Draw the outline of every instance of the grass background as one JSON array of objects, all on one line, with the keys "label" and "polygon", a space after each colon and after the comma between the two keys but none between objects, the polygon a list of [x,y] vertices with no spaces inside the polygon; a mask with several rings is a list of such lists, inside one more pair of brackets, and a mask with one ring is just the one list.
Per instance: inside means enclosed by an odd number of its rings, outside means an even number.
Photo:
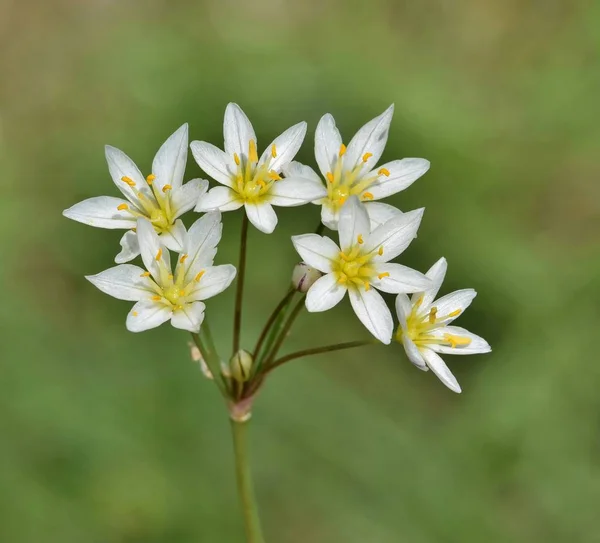
[{"label": "grass background", "polygon": [[[193,138],[220,143],[223,112],[227,101],[237,101],[253,120],[261,145],[303,118],[310,130],[298,159],[311,164],[314,127],[322,113],[334,113],[346,143],[357,128],[393,102],[397,107],[384,160],[417,155],[431,159],[433,169],[412,187],[388,201],[406,210],[426,206],[423,227],[401,262],[425,271],[442,254],[450,263],[445,291],[474,286],[480,295],[459,323],[490,340],[492,355],[446,358],[465,390],[459,397],[408,364],[399,345],[297,361],[275,373],[256,404],[252,437],[253,467],[268,541],[282,543],[597,542],[600,495],[600,381],[596,331],[600,315],[600,161],[599,3],[502,0],[447,2],[309,0],[205,1],[0,1],[0,161],[2,165],[0,219],[2,302],[0,306],[0,541],[10,543],[175,543],[243,541],[226,416],[214,388],[190,361],[185,335],[167,326],[136,336],[123,327],[129,305],[106,297],[82,278],[111,266],[120,233],[94,229],[62,219],[61,210],[86,197],[115,193],[104,162],[103,145],[109,143],[126,151],[147,174],[159,144],[186,120]],[[250,344],[286,285],[295,256],[288,236],[312,230],[319,218],[316,206],[279,211],[280,225],[272,236],[251,232],[244,342]],[[346,303],[325,314],[301,316],[288,349],[366,336]],[[229,348],[232,291],[208,303],[212,326],[223,349]],[[228,213],[218,263],[235,262],[240,215]],[[189,159],[187,178],[200,176],[200,169]]]}]

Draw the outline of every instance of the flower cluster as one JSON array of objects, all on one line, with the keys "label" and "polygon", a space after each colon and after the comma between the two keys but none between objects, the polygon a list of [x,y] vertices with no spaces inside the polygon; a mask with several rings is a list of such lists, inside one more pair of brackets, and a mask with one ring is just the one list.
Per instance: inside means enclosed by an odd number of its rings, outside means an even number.
[{"label": "flower cluster", "polygon": [[[425,274],[395,262],[417,235],[424,209],[404,212],[379,201],[405,189],[430,169],[428,160],[410,157],[378,165],[385,148],[393,115],[393,105],[363,126],[345,146],[331,114],[324,115],[316,126],[314,155],[319,172],[294,160],[306,136],[306,122],[297,123],[264,147],[261,155],[253,126],[239,106],[230,103],[225,110],[223,150],[205,141],[192,141],[189,146],[196,162],[218,185],[209,189],[209,181],[200,178],[183,183],[188,153],[188,125],[183,125],[159,148],[146,177],[126,154],[112,146],[105,147],[109,173],[123,197],[105,196],[90,198],[64,211],[64,216],[95,227],[125,230],[115,267],[86,278],[106,294],[136,303],[127,316],[126,327],[134,332],[150,329],[170,320],[172,326],[192,332],[202,360],[226,397],[236,404],[252,398],[268,372],[295,355],[275,358],[303,304],[309,312],[325,312],[341,302],[347,293],[356,316],[377,341],[388,345],[394,339],[403,346],[409,360],[422,371],[431,369],[448,388],[460,393],[459,384],[438,354],[468,354],[488,352],[491,348],[482,338],[451,324],[468,306],[476,294],[472,289],[461,290],[435,300],[446,273],[446,260],[442,258]],[[273,312],[253,352],[240,349],[241,306],[248,222],[263,233],[273,233],[278,221],[274,206],[297,206],[309,203],[321,206],[321,222],[316,232],[293,236],[291,241],[303,261],[294,272],[292,288]],[[234,265],[213,265],[222,232],[221,213],[244,208],[244,212],[234,327],[233,353],[228,367],[217,357],[206,331],[204,301],[224,291],[237,276]],[[297,357],[356,346],[360,342],[303,350]],[[191,210],[204,214],[187,229],[180,217]],[[397,331],[393,316],[382,294],[396,294]],[[327,228],[337,232],[339,243],[321,233]],[[291,299],[299,293],[302,302],[291,310]],[[140,255],[144,268],[129,263]],[[173,267],[170,251],[176,253]]]}]

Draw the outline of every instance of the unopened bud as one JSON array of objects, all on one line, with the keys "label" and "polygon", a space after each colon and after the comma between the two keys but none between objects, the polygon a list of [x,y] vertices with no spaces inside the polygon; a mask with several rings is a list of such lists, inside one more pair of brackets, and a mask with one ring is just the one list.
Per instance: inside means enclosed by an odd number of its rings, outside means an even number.
[{"label": "unopened bud", "polygon": [[292,278],[292,285],[298,291],[305,294],[311,286],[323,275],[319,270],[309,266],[305,262],[301,262],[294,267]]},{"label": "unopened bud", "polygon": [[244,350],[239,350],[231,359],[229,365],[231,376],[234,379],[239,382],[245,382],[249,380],[251,373],[253,362],[251,354]]}]

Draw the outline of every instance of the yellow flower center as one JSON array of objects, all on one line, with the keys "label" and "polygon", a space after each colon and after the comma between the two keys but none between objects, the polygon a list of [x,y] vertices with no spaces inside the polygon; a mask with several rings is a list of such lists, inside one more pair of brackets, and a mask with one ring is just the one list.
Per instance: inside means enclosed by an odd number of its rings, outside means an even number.
[{"label": "yellow flower center", "polygon": [[[335,275],[338,283],[348,286],[362,287],[366,290],[370,290],[370,283],[372,279],[376,274],[375,270],[372,265],[372,260],[375,253],[382,254],[382,248],[368,252],[363,249],[364,241],[362,235],[358,235],[356,243],[346,252],[341,251],[333,265],[333,272]],[[388,275],[386,274],[380,274],[380,277]]]},{"label": "yellow flower center", "polygon": [[271,159],[277,157],[277,150],[275,145],[272,145],[270,156],[266,161],[259,165],[255,140],[250,140],[247,157],[240,157],[234,153],[234,160],[237,168],[234,180],[233,190],[237,193],[238,198],[243,202],[256,203],[267,200],[273,184],[277,181],[282,179],[278,173],[269,168]]}]

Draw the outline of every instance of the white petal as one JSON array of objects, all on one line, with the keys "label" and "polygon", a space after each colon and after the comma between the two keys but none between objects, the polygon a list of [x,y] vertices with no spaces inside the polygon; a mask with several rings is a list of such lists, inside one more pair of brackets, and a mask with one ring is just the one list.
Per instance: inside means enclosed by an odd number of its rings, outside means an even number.
[{"label": "white petal", "polygon": [[160,268],[160,264],[164,265],[168,271],[171,269],[170,256],[168,251],[161,242],[151,223],[147,219],[141,218],[137,220],[137,229],[138,241],[140,248],[141,257],[147,270],[151,273],[155,280],[160,284],[161,280]]},{"label": "white petal", "polygon": [[360,320],[371,333],[380,341],[385,344],[390,344],[393,328],[393,321],[391,313],[381,295],[374,289],[365,290],[365,289],[353,288],[349,290],[349,295],[352,306],[356,314]]},{"label": "white petal", "polygon": [[431,284],[427,289],[422,292],[416,292],[411,298],[413,305],[422,295],[423,297],[421,304],[421,310],[425,312],[429,312],[430,306],[440,289],[445,277],[447,269],[447,263],[446,259],[442,257],[427,271],[426,276],[431,280]]},{"label": "white petal", "polygon": [[390,172],[390,176],[379,175],[377,182],[371,185],[368,190],[373,196],[377,200],[393,195],[405,189],[430,169],[430,161],[419,158],[407,158],[387,163],[377,168],[377,172],[386,169]]},{"label": "white petal", "polygon": [[243,201],[239,198],[237,193],[228,187],[215,187],[211,189],[204,195],[200,197],[195,209],[196,212],[205,212],[218,210],[223,212],[236,210],[243,206]]},{"label": "white petal", "polygon": [[240,158],[244,157],[247,158],[249,150],[249,142],[252,140],[257,143],[255,132],[248,118],[238,105],[234,103],[229,103],[225,111],[224,126],[224,143],[225,153],[232,158],[235,152]]},{"label": "white petal", "polygon": [[170,319],[172,314],[172,308],[161,302],[142,300],[135,304],[127,316],[126,325],[127,329],[132,332],[140,332],[157,327]]},{"label": "white petal", "polygon": [[359,234],[366,240],[370,233],[370,223],[368,215],[364,205],[359,201],[357,197],[351,196],[341,209],[338,225],[341,251],[347,251],[357,244]]},{"label": "white petal", "polygon": [[340,285],[336,280],[334,274],[327,274],[316,281],[309,289],[306,296],[306,307],[309,312],[322,312],[330,309],[339,303],[343,298],[347,290],[345,286]]},{"label": "white petal", "polygon": [[332,115],[326,114],[320,120],[317,126],[315,134],[315,156],[318,166],[324,178],[328,172],[333,172],[335,163],[338,158],[342,142],[342,138]]},{"label": "white petal", "polygon": [[270,193],[269,203],[273,205],[287,207],[303,205],[317,199],[321,199],[327,195],[327,191],[321,182],[316,182],[300,178],[287,178],[273,183]]},{"label": "white petal", "polygon": [[443,296],[431,304],[437,308],[437,314],[438,318],[442,318],[447,315],[460,309],[460,314],[446,320],[446,323],[450,323],[463,313],[470,305],[477,294],[474,289],[462,289]]},{"label": "white petal", "polygon": [[[378,263],[375,269],[378,275],[372,279],[372,285],[379,290],[388,293],[396,294],[401,293],[409,293],[422,291],[429,286],[430,280],[423,274],[411,268],[395,263]],[[390,275],[379,278],[381,276],[386,274]]]},{"label": "white petal", "polygon": [[182,252],[184,243],[187,233],[184,224],[179,218],[170,228],[171,229],[160,234],[160,242],[168,249],[177,252]]},{"label": "white petal", "polygon": [[204,319],[205,311],[205,304],[199,301],[189,304],[185,304],[179,309],[175,309],[171,317],[171,324],[176,328],[186,330],[194,333],[198,333]]},{"label": "white petal", "polygon": [[426,364],[421,352],[413,341],[408,336],[404,335],[402,340],[405,351],[408,358],[411,363],[418,368],[424,371],[428,371],[428,367]]},{"label": "white petal", "polygon": [[412,306],[410,301],[406,294],[401,293],[396,297],[395,304],[396,311],[400,325],[403,330],[407,328],[407,320],[412,310]]},{"label": "white petal", "polygon": [[194,300],[204,300],[212,297],[222,292],[229,287],[236,275],[236,268],[232,265],[225,265],[206,267],[205,272],[200,279],[197,286],[189,295],[189,299]]},{"label": "white petal", "polygon": [[332,230],[337,231],[339,222],[339,211],[334,210],[332,207],[324,203],[321,208],[321,221],[324,226]]},{"label": "white petal", "polygon": [[291,177],[307,179],[313,181],[322,182],[320,177],[318,175],[310,166],[304,165],[295,161],[290,162],[290,163],[283,167],[282,171],[285,177]]},{"label": "white petal", "polygon": [[86,278],[101,291],[121,300],[136,301],[147,298],[155,294],[153,287],[153,282],[147,277],[142,276],[144,270],[137,266],[129,264],[122,264]]},{"label": "white petal", "polygon": [[333,262],[339,258],[340,248],[328,237],[315,234],[305,234],[303,235],[292,236],[292,241],[295,248],[305,263],[324,273],[328,273],[332,271]]},{"label": "white petal", "polygon": [[447,326],[433,331],[433,336],[443,338],[445,334],[449,334],[462,338],[466,338],[470,340],[469,344],[464,346],[458,345],[455,347],[431,344],[429,347],[433,350],[439,353],[443,353],[457,355],[461,355],[485,353],[490,352],[491,348],[487,341],[463,328],[455,326]]},{"label": "white petal", "polygon": [[456,393],[460,393],[461,389],[456,379],[440,356],[430,349],[423,349],[422,354],[428,366],[447,387]]},{"label": "white petal", "polygon": [[[416,210],[407,212],[399,216],[388,221],[376,229],[365,242],[365,250],[370,251],[375,251],[374,259],[382,262],[386,262],[395,258],[404,251],[416,236],[425,209],[421,208]],[[378,252],[380,247],[383,247],[383,254],[379,256]]]},{"label": "white petal", "polygon": [[366,169],[372,169],[381,156],[387,142],[389,129],[395,107],[392,105],[380,115],[367,123],[357,132],[348,145],[346,153],[344,157],[344,164],[346,168],[351,170],[360,163],[363,163],[362,157],[367,153],[372,154],[365,163]]},{"label": "white petal", "polygon": [[233,185],[233,180],[237,168],[232,155],[228,155],[220,149],[209,143],[201,141],[193,141],[190,145],[193,157],[203,171],[219,183],[229,187]]},{"label": "white petal", "polygon": [[277,224],[277,216],[270,204],[264,203],[255,204],[247,202],[244,204],[248,218],[255,227],[262,232],[268,234],[273,232]]},{"label": "white petal", "polygon": [[127,262],[131,260],[140,254],[139,245],[136,232],[129,230],[121,237],[120,244],[122,248],[121,252],[115,257],[115,263],[120,264]]},{"label": "white petal", "polygon": [[198,219],[190,228],[183,247],[183,253],[188,255],[183,264],[179,261],[176,267],[183,265],[185,269],[184,279],[183,283],[186,284],[193,280],[199,272],[212,265],[217,251],[217,246],[221,238],[222,230],[221,216],[220,212],[210,212]]},{"label": "white petal", "polygon": [[[139,208],[143,209],[136,191],[142,191],[153,203],[155,199],[145,179],[135,164],[125,153],[114,147],[106,145],[105,148],[105,154],[110,174],[117,188],[124,194],[127,199]],[[129,178],[135,185],[133,188],[122,180],[123,176]]]},{"label": "white petal", "polygon": [[200,197],[206,193],[208,189],[208,181],[201,179],[193,179],[182,186],[173,190],[170,194],[170,205],[173,218],[177,218],[194,208],[198,204]]},{"label": "white petal", "polygon": [[[279,173],[287,165],[291,162],[297,153],[301,146],[305,137],[307,128],[306,122],[301,122],[288,129],[274,140],[264,151],[259,161],[259,165],[269,161],[269,169]],[[275,146],[276,155],[274,158],[272,155],[273,146]]]},{"label": "white petal", "polygon": [[154,158],[152,166],[152,173],[156,176],[152,183],[160,190],[166,185],[171,185],[173,189],[181,187],[187,161],[188,131],[188,124],[185,123],[167,139],[160,148]]},{"label": "white petal", "polygon": [[97,227],[111,229],[119,229],[124,228],[129,229],[135,227],[135,217],[127,210],[118,211],[117,207],[124,204],[130,207],[130,203],[120,198],[105,196],[101,196],[84,200],[63,211],[63,215],[68,218],[82,223]]},{"label": "white petal", "polygon": [[366,202],[364,205],[370,220],[371,230],[372,231],[386,222],[404,214],[400,210],[393,206],[388,204],[377,202]]}]

